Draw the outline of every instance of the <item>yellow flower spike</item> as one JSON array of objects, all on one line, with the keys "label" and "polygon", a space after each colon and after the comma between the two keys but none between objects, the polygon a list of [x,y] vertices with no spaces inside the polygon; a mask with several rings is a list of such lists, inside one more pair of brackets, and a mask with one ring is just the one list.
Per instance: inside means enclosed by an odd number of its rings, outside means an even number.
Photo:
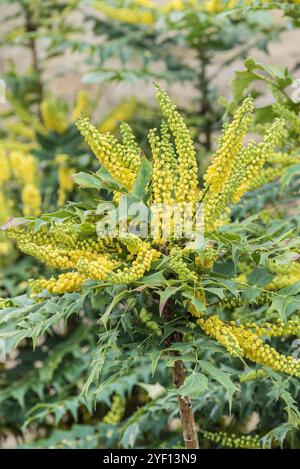
[{"label": "yellow flower spike", "polygon": [[265,345],[261,339],[254,333],[241,326],[233,326],[233,332],[237,339],[243,351],[244,356],[250,360],[256,363],[268,366],[276,371],[285,373],[293,376],[300,377],[300,361],[290,356],[282,355],[273,348],[268,345]]},{"label": "yellow flower spike", "polygon": [[0,148],[0,169],[1,167],[0,176],[0,186],[9,180],[11,176],[11,171],[10,167],[9,160],[4,150]]},{"label": "yellow flower spike", "polygon": [[194,282],[198,282],[198,277],[196,273],[192,271],[186,263],[183,258],[184,256],[184,251],[180,248],[176,246],[171,249],[170,254],[170,266],[178,276],[180,280],[186,281],[189,280]]},{"label": "yellow flower spike", "polygon": [[281,274],[292,274],[290,273],[300,274],[300,262],[294,261],[287,263],[280,263],[275,260],[272,260],[268,262],[268,267],[272,273]]},{"label": "yellow flower spike", "polygon": [[18,139],[23,138],[27,140],[34,140],[35,136],[35,129],[27,125],[20,122],[7,122],[6,124],[5,122],[5,127],[6,131],[10,134],[11,138],[15,138]]},{"label": "yellow flower spike", "polygon": [[9,218],[11,214],[10,211],[11,206],[10,208],[8,205],[7,200],[3,191],[0,186],[0,223],[1,225],[5,223]]},{"label": "yellow flower spike", "polygon": [[207,246],[204,251],[200,255],[195,258],[195,265],[197,269],[204,270],[211,270],[218,256],[218,253],[215,248],[211,246]]},{"label": "yellow flower spike", "polygon": [[13,175],[19,182],[23,182],[23,163],[26,157],[25,153],[21,151],[11,151],[9,155],[9,159],[11,171]]},{"label": "yellow flower spike", "polygon": [[268,290],[277,290],[294,284],[300,280],[300,262],[292,262],[288,264],[280,264],[275,261],[271,261],[268,265],[270,270],[277,275],[268,286],[267,285]]},{"label": "yellow flower spike", "polygon": [[299,281],[300,281],[300,274],[298,273],[291,273],[289,274],[285,274],[277,275],[273,280],[267,287],[268,290],[276,290],[287,287],[293,285]]},{"label": "yellow flower spike", "polygon": [[115,140],[113,136],[109,134],[107,135],[102,134],[90,123],[88,117],[81,117],[77,119],[76,124],[82,135],[100,162],[118,182],[122,183],[126,188],[130,189],[135,179],[134,173],[124,166],[124,157],[121,145],[115,146]]},{"label": "yellow flower spike", "polygon": [[135,137],[131,128],[127,123],[123,122],[120,125],[120,130],[125,154],[128,167],[130,169],[135,173],[137,173],[139,169],[141,162],[141,150],[136,141]]},{"label": "yellow flower spike", "polygon": [[[233,321],[229,324],[224,323],[218,316],[214,315],[207,318],[203,316],[196,320],[197,324],[203,329],[205,333],[216,340],[225,347],[230,354],[235,357],[243,356],[256,363],[267,366],[276,371],[285,373],[293,376],[300,377],[300,361],[290,356],[282,355],[273,348],[268,345],[264,344],[259,336],[243,325],[236,325]],[[193,310],[189,311],[193,314]]]},{"label": "yellow flower spike", "polygon": [[267,336],[270,337],[277,337],[298,335],[300,332],[300,319],[296,316],[295,319],[290,319],[285,323],[279,320],[275,324],[271,323],[265,323],[261,325],[254,323],[247,323],[243,324],[244,327],[253,331],[259,337]]},{"label": "yellow flower spike", "polygon": [[161,140],[155,133],[156,129],[150,130],[148,137],[152,152],[153,158],[153,186],[154,198],[153,200],[154,204],[164,204],[169,205],[174,202],[173,197],[174,186],[173,175],[173,154],[171,148],[171,146],[165,126],[162,126],[162,136]]},{"label": "yellow flower spike", "polygon": [[184,0],[169,0],[162,8],[161,6],[161,11],[164,13],[169,13],[173,11],[180,11],[184,10],[185,6],[185,4]]},{"label": "yellow flower spike", "polygon": [[242,196],[248,191],[251,186],[252,181],[257,177],[266,161],[273,155],[275,147],[281,142],[283,135],[285,123],[284,119],[276,119],[272,125],[264,138],[264,141],[258,144],[254,152],[252,146],[247,154],[247,147],[246,147],[244,156],[242,153],[241,157],[246,167],[242,172],[242,178],[239,172],[239,187],[237,187],[232,199],[234,203],[238,202]]},{"label": "yellow flower spike", "polygon": [[74,109],[71,118],[72,121],[75,121],[81,114],[88,115],[90,112],[90,103],[89,99],[88,94],[86,91],[82,90],[78,93],[76,100]]},{"label": "yellow flower spike", "polygon": [[38,162],[34,156],[30,155],[26,155],[22,160],[20,164],[21,164],[21,175],[20,179],[25,185],[28,184],[32,184],[37,182],[38,176]]},{"label": "yellow flower spike", "polygon": [[[23,214],[26,216],[37,216],[40,214],[41,206],[41,196],[38,183],[38,165],[37,161],[33,156],[22,151],[12,151],[8,152],[2,148],[0,151],[0,162],[2,170],[0,178],[0,185],[7,182],[14,177],[21,186],[21,194],[23,206]],[[6,201],[6,213],[9,205]]]},{"label": "yellow flower spike", "polygon": [[19,142],[12,139],[6,138],[6,140],[4,141],[0,141],[0,146],[1,150],[7,151],[10,152],[14,151],[27,152],[29,153],[31,151],[35,148],[36,148],[36,143],[34,142]]},{"label": "yellow flower spike", "polygon": [[58,206],[63,206],[66,200],[68,193],[69,193],[73,190],[74,184],[72,177],[76,171],[75,168],[70,167],[60,166],[58,169],[58,180],[59,184],[58,195]]},{"label": "yellow flower spike", "polygon": [[[229,205],[232,203],[237,203],[244,194],[250,189],[252,181],[257,177],[266,161],[273,156],[275,147],[279,144],[283,136],[284,130],[284,121],[281,119],[276,119],[268,131],[262,143],[257,144],[251,140],[246,147],[238,150],[236,157],[229,162],[230,172],[226,166],[226,180],[222,182],[222,187],[217,185],[217,191],[215,191],[212,178],[209,185],[206,185],[207,191],[204,195],[204,210],[206,230],[212,231],[227,222],[227,217],[230,212]],[[220,160],[220,169],[226,161],[226,158],[223,163]],[[211,166],[206,173],[209,174]],[[216,164],[213,161],[212,167]]]},{"label": "yellow flower spike", "polygon": [[131,98],[121,101],[119,105],[117,105],[113,111],[109,113],[97,127],[101,134],[102,133],[110,132],[112,133],[116,131],[120,123],[124,121],[130,121],[134,115],[136,111],[137,107],[137,101],[135,97],[131,97]]},{"label": "yellow flower spike", "polygon": [[197,165],[196,154],[191,135],[182,117],[176,109],[166,92],[157,86],[157,100],[163,114],[174,137],[178,158],[178,182],[175,197],[176,202],[182,203],[185,202],[195,203],[197,198],[198,188],[198,178],[197,174],[198,170]]},{"label": "yellow flower spike", "polygon": [[156,5],[155,4],[152,0],[132,0],[132,4],[138,6],[140,6],[148,8],[155,8]]},{"label": "yellow flower spike", "polygon": [[168,0],[160,9],[162,13],[170,13],[174,11],[184,11],[184,10],[189,8],[196,7],[197,5],[197,0]]},{"label": "yellow flower spike", "polygon": [[[164,242],[163,235],[169,237],[173,235],[174,229],[172,225],[172,215],[173,211],[172,206],[174,202],[174,195],[177,185],[177,163],[173,147],[171,143],[167,125],[163,123],[161,127],[161,138],[156,133],[156,129],[151,129],[148,136],[153,158],[153,173],[152,177],[153,183],[153,189],[152,224],[155,228],[155,233],[153,233],[154,242],[161,244]],[[167,210],[166,206],[170,206],[170,217],[167,217]]]},{"label": "yellow flower spike", "polygon": [[59,102],[53,99],[49,98],[43,100],[40,107],[43,123],[46,129],[55,132],[59,134],[63,134],[67,129],[69,125],[67,115],[65,111]]},{"label": "yellow flower spike", "polygon": [[221,0],[206,0],[204,6],[205,11],[209,12],[210,13],[218,13],[224,10],[225,9],[224,2]]},{"label": "yellow flower spike", "polygon": [[248,191],[253,191],[264,185],[277,179],[283,174],[283,169],[281,168],[267,167],[269,168],[262,169],[262,170],[259,175],[256,176],[249,184]]},{"label": "yellow flower spike", "polygon": [[68,253],[71,258],[77,259],[81,252],[93,255],[97,255],[97,253],[105,251],[110,248],[116,248],[118,244],[117,240],[112,240],[107,238],[95,239],[87,239],[79,240],[71,234],[72,232],[72,225],[64,224],[59,224],[46,231],[41,230],[36,233],[19,228],[15,229],[10,229],[5,233],[12,239],[16,240],[18,244],[32,244],[38,247],[42,247],[49,246],[49,251],[53,245],[65,255]]},{"label": "yellow flower spike", "polygon": [[126,402],[121,396],[117,395],[113,397],[111,409],[109,411],[104,417],[102,422],[111,425],[116,425],[120,423],[125,413]]},{"label": "yellow flower spike", "polygon": [[238,436],[234,434],[231,434],[223,432],[215,432],[201,431],[204,438],[222,446],[231,448],[250,449],[262,449],[262,444],[260,440],[259,436],[242,435]]},{"label": "yellow flower spike", "polygon": [[[195,306],[192,302],[189,302],[188,305],[188,310],[191,315],[195,318],[200,319],[204,316],[202,311]],[[206,299],[205,290],[203,289],[199,290],[198,288],[195,293],[195,298],[203,303],[203,305],[206,305]]]},{"label": "yellow flower spike", "polygon": [[41,195],[39,190],[35,185],[31,184],[26,184],[23,189],[22,191],[22,195],[23,211],[24,216],[39,216],[41,212]]},{"label": "yellow flower spike", "polygon": [[293,132],[297,135],[300,136],[300,120],[299,115],[298,115],[293,111],[289,109],[282,103],[275,103],[273,107],[277,115],[286,120],[292,132]]},{"label": "yellow flower spike", "polygon": [[53,294],[60,294],[69,293],[73,292],[80,291],[82,285],[86,279],[81,275],[77,272],[69,272],[58,275],[58,278],[52,278],[48,280],[44,279],[30,280],[29,283],[31,289],[34,294],[38,294],[45,290]]},{"label": "yellow flower spike", "polygon": [[210,193],[219,194],[229,177],[233,166],[242,147],[244,138],[248,129],[251,119],[254,107],[253,99],[249,96],[244,100],[242,104],[235,113],[232,123],[225,127],[220,141],[220,145],[214,156],[211,164],[204,175],[205,183],[205,188],[208,188]]},{"label": "yellow flower spike", "polygon": [[149,11],[139,8],[133,7],[129,8],[121,7],[113,7],[102,1],[97,0],[92,3],[92,5],[94,8],[112,19],[125,23],[134,24],[141,24],[150,25],[155,22],[155,18],[154,14],[151,10]]},{"label": "yellow flower spike", "polygon": [[109,273],[105,278],[105,281],[115,284],[131,283],[132,282],[137,281],[142,278],[145,273],[151,269],[152,262],[157,259],[160,255],[160,253],[154,249],[147,243],[143,241],[139,240],[139,242],[136,246],[134,238],[131,239],[126,237],[121,242],[127,246],[130,252],[137,254],[130,266],[126,266],[122,269],[118,269],[117,271]]},{"label": "yellow flower spike", "polygon": [[79,272],[87,278],[100,281],[105,280],[112,271],[112,269],[116,268],[120,263],[111,259],[106,255],[97,255],[96,259],[91,261],[84,257],[80,258],[77,264],[77,268]]},{"label": "yellow flower spike", "polygon": [[229,353],[231,355],[234,357],[242,357],[244,353],[237,338],[229,326],[224,323],[219,317],[214,315],[206,319],[205,318],[201,318],[197,320],[197,324],[204,330],[206,334],[216,339],[219,343],[223,345]]},{"label": "yellow flower spike", "polygon": [[162,336],[162,332],[159,324],[153,319],[153,315],[148,311],[144,308],[142,308],[140,312],[139,317],[140,321],[146,325],[149,329],[153,330],[158,337],[160,337]]},{"label": "yellow flower spike", "polygon": [[[300,161],[300,155],[295,154],[295,155],[284,152],[276,152],[269,158],[268,162],[273,165],[277,165],[280,167],[284,167],[299,163]],[[285,123],[287,124],[287,122],[285,119]]]}]

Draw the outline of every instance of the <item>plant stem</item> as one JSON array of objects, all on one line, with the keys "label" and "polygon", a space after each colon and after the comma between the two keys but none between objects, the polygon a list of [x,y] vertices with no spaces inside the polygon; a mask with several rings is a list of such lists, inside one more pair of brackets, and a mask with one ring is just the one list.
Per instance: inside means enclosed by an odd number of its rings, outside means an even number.
[{"label": "plant stem", "polygon": [[[190,397],[178,395],[177,397],[181,419],[183,436],[185,447],[187,449],[199,449],[199,445],[196,425],[194,417],[191,398]],[[183,361],[179,358],[175,362],[172,370],[173,382],[176,388],[178,388],[184,384],[186,375]],[[166,345],[169,346],[174,343],[182,342],[182,334],[176,331],[175,331],[166,339]],[[173,314],[170,305],[170,301],[168,301],[163,312],[164,317],[168,320],[172,319]],[[180,357],[180,353],[172,350],[171,355]]]},{"label": "plant stem", "polygon": [[[38,55],[37,49],[37,45],[35,37],[30,36],[28,43],[28,45],[31,51],[32,61],[32,66],[37,82],[38,110],[39,118],[41,119],[40,109],[40,105],[43,99],[43,85],[41,76],[41,72]],[[24,8],[26,28],[27,33],[34,33],[38,30],[38,26],[32,20],[30,10],[26,8]]]},{"label": "plant stem", "polygon": [[[199,449],[199,445],[196,425],[194,417],[191,398],[189,397],[178,395],[178,401],[182,425],[183,437],[186,449]],[[180,387],[184,383],[185,379],[185,370],[184,365],[182,359],[175,362],[173,369],[173,381],[176,388]]]}]

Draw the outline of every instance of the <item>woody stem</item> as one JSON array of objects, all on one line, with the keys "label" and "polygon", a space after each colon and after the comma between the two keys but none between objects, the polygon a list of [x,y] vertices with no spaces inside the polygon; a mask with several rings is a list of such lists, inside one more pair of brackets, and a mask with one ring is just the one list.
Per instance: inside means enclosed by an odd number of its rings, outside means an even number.
[{"label": "woody stem", "polygon": [[[177,396],[181,420],[183,437],[186,450],[187,449],[198,449],[199,445],[196,425],[193,411],[191,398],[186,396],[179,395]],[[180,353],[176,351],[172,351],[171,354],[179,357],[175,362],[172,370],[173,382],[176,388],[177,389],[184,384],[186,375],[183,361],[180,358]],[[169,346],[174,343],[182,342],[182,334],[176,331],[167,338],[166,343]],[[172,312],[169,301],[164,308],[164,317],[168,320],[170,320],[172,316]]]}]

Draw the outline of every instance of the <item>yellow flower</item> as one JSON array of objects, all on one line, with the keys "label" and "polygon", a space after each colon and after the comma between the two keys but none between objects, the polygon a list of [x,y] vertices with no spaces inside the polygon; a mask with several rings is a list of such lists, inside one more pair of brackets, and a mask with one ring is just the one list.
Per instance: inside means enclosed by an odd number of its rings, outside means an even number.
[{"label": "yellow flower", "polygon": [[162,332],[159,324],[154,320],[153,319],[153,315],[148,311],[144,308],[142,308],[140,312],[139,317],[140,321],[146,325],[149,329],[154,331],[157,336],[160,337],[162,336]]},{"label": "yellow flower", "polygon": [[116,425],[121,422],[122,419],[125,413],[125,411],[126,401],[120,396],[116,394],[113,398],[112,403],[111,409],[109,411],[104,417],[102,422],[108,424],[112,425]]},{"label": "yellow flower", "polygon": [[178,181],[176,189],[175,198],[176,202],[187,202],[196,203],[198,180],[197,174],[198,170],[197,166],[196,153],[190,133],[182,117],[176,109],[165,91],[158,87],[157,96],[157,100],[162,112],[174,137],[178,159]]},{"label": "yellow flower", "polygon": [[212,194],[213,193],[218,194],[224,186],[230,175],[233,166],[242,147],[244,138],[248,129],[254,107],[253,100],[251,97],[247,97],[234,115],[233,122],[224,128],[223,134],[221,138],[219,147],[213,158],[213,160],[204,177],[206,186]]},{"label": "yellow flower", "polygon": [[178,276],[180,280],[189,280],[194,282],[198,282],[198,277],[196,273],[192,271],[186,263],[183,258],[184,256],[184,251],[175,245],[171,250],[170,253],[170,267],[175,271]]},{"label": "yellow flower", "polygon": [[22,191],[23,212],[24,216],[38,216],[41,212],[41,195],[39,189],[34,185],[30,183],[25,185]]},{"label": "yellow flower", "polygon": [[173,195],[175,189],[174,184],[173,172],[174,164],[174,159],[176,166],[176,161],[174,157],[174,153],[171,145],[170,138],[167,127],[163,125],[161,130],[162,134],[161,140],[156,134],[156,129],[151,130],[148,137],[152,152],[153,160],[153,188],[154,196],[153,200],[154,204],[165,204],[169,205],[174,202]]},{"label": "yellow flower", "polygon": [[286,264],[280,264],[275,262],[277,261],[273,261],[269,263],[269,267],[271,271],[277,275],[267,287],[270,290],[277,290],[294,284],[300,280],[300,262],[293,262]]},{"label": "yellow flower", "polygon": [[118,269],[114,272],[108,273],[105,277],[105,281],[115,284],[131,283],[138,280],[143,277],[146,272],[150,270],[152,262],[156,259],[159,254],[157,250],[151,249],[151,246],[147,242],[142,242],[139,244],[138,251],[136,257],[130,265],[126,266],[122,269]]},{"label": "yellow flower", "polygon": [[244,435],[238,436],[233,433],[231,434],[223,432],[214,432],[202,431],[203,437],[219,445],[231,448],[250,449],[262,449],[262,444],[260,440],[259,436]]},{"label": "yellow flower", "polygon": [[33,293],[37,294],[41,293],[45,288],[49,293],[58,294],[69,293],[71,292],[80,291],[80,289],[85,280],[85,278],[77,272],[70,272],[61,274],[56,278],[52,278],[48,280],[44,279],[32,280],[29,281],[29,284]]},{"label": "yellow flower", "polygon": [[110,132],[114,133],[117,129],[119,124],[123,121],[127,121],[131,120],[135,113],[137,108],[137,101],[134,97],[127,99],[123,100],[115,109],[106,116],[98,126],[98,130],[102,133]]},{"label": "yellow flower", "polygon": [[159,9],[163,13],[170,13],[173,11],[183,11],[186,9],[196,7],[197,5],[198,0],[169,0]]},{"label": "yellow flower", "polygon": [[71,192],[73,190],[74,184],[72,177],[76,171],[74,168],[70,167],[60,166],[58,169],[58,180],[59,184],[58,195],[58,204],[59,206],[63,206],[66,200],[67,196],[67,194]]},{"label": "yellow flower", "polygon": [[63,134],[67,129],[69,125],[68,122],[67,115],[60,102],[50,98],[43,100],[40,107],[43,123],[46,129],[55,132],[59,134]]},{"label": "yellow flower", "polygon": [[102,134],[93,126],[89,122],[88,118],[84,117],[77,118],[76,124],[82,135],[100,162],[110,173],[116,180],[123,184],[126,188],[130,189],[134,181],[135,177],[134,173],[124,166],[123,149],[121,145],[117,143],[113,136],[109,134]]},{"label": "yellow flower", "polygon": [[204,208],[205,226],[207,231],[213,231],[223,224],[228,222],[227,216],[230,212],[230,203],[237,203],[240,199],[251,187],[251,182],[258,177],[261,170],[266,161],[273,156],[275,147],[280,143],[284,133],[284,121],[280,119],[275,120],[265,136],[263,142],[257,144],[251,140],[246,147],[242,148],[243,138],[247,129],[253,106],[252,99],[247,98],[235,115],[233,122],[228,127],[225,131],[213,162],[205,174],[205,186],[200,199],[204,204]]},{"label": "yellow flower", "polygon": [[106,4],[105,2],[97,0],[93,2],[94,8],[109,17],[117,21],[132,24],[141,24],[150,25],[155,22],[155,16],[153,10],[146,10],[142,8],[137,8],[133,5],[131,8],[121,7],[114,7]]},{"label": "yellow flower", "polygon": [[4,150],[0,148],[0,169],[1,167],[0,176],[0,188],[1,186],[1,185],[10,179],[11,174],[9,160]]},{"label": "yellow flower", "polygon": [[71,120],[74,121],[80,116],[80,114],[88,115],[90,112],[90,104],[88,94],[87,92],[82,90],[78,94],[76,100],[75,106],[72,113]]},{"label": "yellow flower", "polygon": [[206,11],[210,13],[218,13],[235,7],[239,2],[239,0],[206,0],[204,6],[205,11]]}]

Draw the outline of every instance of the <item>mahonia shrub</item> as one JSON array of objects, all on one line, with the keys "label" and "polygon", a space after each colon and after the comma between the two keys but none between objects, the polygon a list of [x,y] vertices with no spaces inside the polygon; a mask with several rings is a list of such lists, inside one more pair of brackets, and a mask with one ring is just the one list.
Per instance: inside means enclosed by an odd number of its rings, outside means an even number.
[{"label": "mahonia shrub", "polygon": [[[230,447],[255,448],[285,443],[290,446],[299,424],[300,415],[295,402],[300,363],[296,353],[291,352],[293,337],[299,334],[300,275],[299,262],[299,224],[292,213],[284,219],[257,214],[239,219],[232,216],[232,209],[250,189],[263,169],[282,149],[287,123],[281,118],[275,118],[261,141],[244,141],[254,113],[253,99],[248,95],[234,113],[233,119],[225,125],[216,151],[202,181],[198,180],[198,167],[194,145],[184,120],[164,90],[157,86],[157,101],[163,116],[161,127],[150,130],[148,137],[152,154],[151,160],[141,151],[129,124],[121,124],[122,142],[111,134],[99,132],[83,114],[78,117],[76,125],[102,167],[95,173],[77,173],[73,180],[90,195],[87,199],[67,205],[59,211],[41,216],[10,220],[3,228],[9,238],[14,240],[21,251],[36,258],[49,268],[49,276],[30,280],[32,295],[1,302],[0,336],[6,343],[8,352],[18,345],[27,344],[31,338],[35,345],[61,323],[82,325],[65,349],[54,350],[40,370],[33,370],[31,385],[18,388],[14,396],[23,405],[25,393],[44,395],[51,383],[55,384],[45,403],[29,409],[26,425],[38,422],[45,426],[51,414],[55,423],[80,420],[87,423],[85,436],[77,436],[76,426],[63,434],[54,432],[44,441],[37,441],[37,447],[100,446],[169,446],[183,445],[178,435],[181,428],[185,448],[199,448],[198,428],[202,446],[213,444]],[[144,207],[148,212],[147,223],[156,228],[139,237],[140,221],[136,222],[134,212],[124,213],[124,202],[129,208]],[[187,214],[188,231],[178,235],[176,218],[170,223],[167,232],[164,215],[172,213],[174,207]],[[242,436],[252,431],[247,421],[257,407],[260,413],[259,434]],[[133,408],[129,396],[140,388],[145,392],[139,397],[140,407]],[[72,376],[61,363],[66,360],[81,363]],[[107,222],[107,206],[116,215],[117,225],[113,231]],[[73,391],[67,397],[56,400],[55,395],[61,386]],[[97,324],[98,343],[84,333]],[[72,353],[72,340],[82,347],[76,357]],[[92,412],[96,404],[97,422],[83,416]],[[199,203],[204,210],[199,233],[198,216]],[[5,404],[12,389],[0,397]],[[174,418],[179,412],[182,421],[178,427]],[[203,236],[195,240],[190,234],[195,232]],[[107,412],[104,405],[112,407]]]}]

